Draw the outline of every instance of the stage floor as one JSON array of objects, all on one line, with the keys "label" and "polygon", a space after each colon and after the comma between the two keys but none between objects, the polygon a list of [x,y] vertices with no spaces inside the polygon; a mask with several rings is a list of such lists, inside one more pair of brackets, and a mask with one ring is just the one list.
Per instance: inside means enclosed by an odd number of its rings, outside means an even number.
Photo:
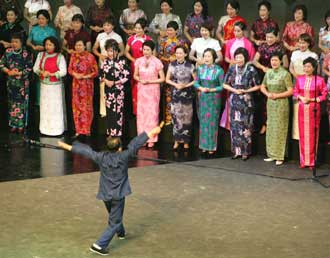
[{"label": "stage floor", "polygon": [[[260,170],[270,171],[273,165],[263,163],[259,160],[260,165],[257,170],[253,168],[257,160],[252,159],[247,162],[225,159],[169,164],[129,169],[133,194],[126,199],[125,222],[127,233],[127,240],[114,239],[110,246],[111,257],[134,258],[272,258],[330,258],[330,190],[306,178],[295,180],[278,179],[255,175]],[[104,229],[107,221],[105,209],[102,202],[95,200],[99,176],[97,172],[73,175],[7,182],[0,183],[1,206],[0,221],[0,257],[11,258],[81,258],[98,257],[89,252],[88,248]]]}]

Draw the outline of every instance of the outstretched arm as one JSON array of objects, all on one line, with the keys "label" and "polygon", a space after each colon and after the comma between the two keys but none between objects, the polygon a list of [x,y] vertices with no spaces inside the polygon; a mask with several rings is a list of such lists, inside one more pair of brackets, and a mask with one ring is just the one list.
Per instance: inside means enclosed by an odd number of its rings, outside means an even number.
[{"label": "outstretched arm", "polygon": [[58,141],[58,146],[65,150],[70,151],[72,150],[72,146],[61,141]]},{"label": "outstretched arm", "polygon": [[132,140],[131,141],[128,146],[128,149],[124,152],[128,159],[134,157],[139,148],[140,148],[146,143],[149,138],[153,138],[154,137],[161,132],[161,127],[162,127],[164,123],[162,122],[160,125],[160,126],[154,128],[150,131],[149,132],[145,132],[139,135]]},{"label": "outstretched arm", "polygon": [[79,154],[85,157],[93,160],[94,162],[99,164],[102,160],[104,156],[104,152],[98,152],[94,151],[91,147],[85,144],[75,141],[72,146],[63,142],[59,141],[58,144],[58,146],[66,150],[71,151],[76,154]]}]

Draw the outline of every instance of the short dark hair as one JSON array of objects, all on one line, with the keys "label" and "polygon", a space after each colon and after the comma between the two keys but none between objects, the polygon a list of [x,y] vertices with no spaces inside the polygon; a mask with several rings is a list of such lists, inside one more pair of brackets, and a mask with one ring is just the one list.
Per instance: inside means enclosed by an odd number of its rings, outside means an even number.
[{"label": "short dark hair", "polygon": [[246,64],[249,60],[250,59],[248,51],[244,48],[243,47],[239,47],[234,53],[234,57],[235,57],[240,54],[241,54],[244,56],[244,60]]},{"label": "short dark hair", "polygon": [[216,51],[215,50],[211,48],[206,48],[208,49],[205,49],[203,53],[203,58],[206,52],[210,52],[212,54],[213,62],[214,64],[218,56],[217,55]]},{"label": "short dark hair", "polygon": [[25,33],[19,32],[14,32],[16,33],[12,33],[10,38],[12,39],[10,40],[15,39],[19,39],[21,42],[23,46],[24,42],[24,36],[23,34]]},{"label": "short dark hair", "polygon": [[271,3],[269,1],[265,0],[264,0],[260,2],[259,2],[258,6],[258,10],[261,10],[259,9],[263,6],[265,6],[269,12],[271,11],[272,7]]},{"label": "short dark hair", "polygon": [[234,0],[230,0],[226,1],[225,7],[226,6],[227,8],[229,4],[232,8],[236,9],[237,13],[240,9],[240,5],[238,1]]},{"label": "short dark hair", "polygon": [[78,21],[82,23],[83,24],[85,24],[84,18],[82,14],[75,14],[74,16],[73,14],[72,21]]},{"label": "short dark hair", "polygon": [[301,10],[303,13],[303,20],[306,21],[308,17],[308,13],[307,8],[306,6],[302,4],[300,4],[296,5],[293,9],[293,16],[295,12],[299,10]]},{"label": "short dark hair", "polygon": [[311,48],[313,43],[313,40],[311,36],[307,33],[304,33],[299,36],[299,40],[302,40],[308,43],[309,44],[309,48]]},{"label": "short dark hair", "polygon": [[212,33],[213,28],[214,30],[214,25],[212,23],[208,22],[203,22],[200,27],[200,28],[204,28],[208,30],[209,30],[210,33]]},{"label": "short dark hair", "polygon": [[167,23],[167,28],[173,28],[176,32],[179,28],[179,26],[177,22],[175,21],[171,21]]},{"label": "short dark hair", "polygon": [[80,41],[83,42],[84,46],[86,46],[87,42],[85,38],[80,36],[77,36],[74,40],[74,45],[78,42]]},{"label": "short dark hair", "polygon": [[185,52],[184,53],[188,55],[189,53],[188,49],[183,45],[177,45],[175,48],[175,52],[177,49],[181,49]]},{"label": "short dark hair", "polygon": [[107,144],[107,147],[110,152],[117,152],[122,146],[122,142],[120,138],[121,137],[118,137],[108,136],[106,140]]},{"label": "short dark hair", "polygon": [[[193,5],[192,4],[193,8],[196,3],[200,3],[202,6],[202,16],[204,20],[206,20],[208,16],[208,5],[206,1],[204,0],[194,0]],[[194,13],[191,14],[194,15]]]},{"label": "short dark hair", "polygon": [[303,61],[303,65],[308,64],[306,63],[310,63],[312,66],[314,71],[317,67],[317,64],[318,62],[315,58],[311,57],[309,57],[307,58]]},{"label": "short dark hair", "polygon": [[53,44],[54,44],[55,47],[54,50],[55,53],[59,53],[61,52],[61,48],[59,40],[55,37],[54,36],[50,36],[46,38],[45,38],[43,42],[43,46],[45,47],[46,46],[46,42],[49,41]]},{"label": "short dark hair", "polygon": [[147,26],[147,20],[144,18],[140,18],[135,22],[134,26],[135,25],[139,24],[144,30]]},{"label": "short dark hair", "polygon": [[276,36],[280,35],[279,34],[279,29],[277,28],[268,27],[270,28],[266,29],[265,34],[267,34],[271,33],[275,35]]},{"label": "short dark hair", "polygon": [[245,23],[241,21],[239,21],[235,23],[234,26],[238,26],[238,27],[242,29],[240,30],[244,30],[243,31],[247,29],[247,27]]},{"label": "short dark hair", "polygon": [[279,51],[276,51],[271,54],[270,58],[277,57],[280,59],[278,60],[282,60],[283,57],[283,53]]},{"label": "short dark hair", "polygon": [[161,6],[163,3],[167,3],[171,8],[173,8],[173,4],[172,0],[161,0],[160,3]]},{"label": "short dark hair", "polygon": [[113,39],[108,39],[107,41],[106,39],[105,45],[105,49],[107,50],[111,48],[115,51],[118,52],[120,51],[119,45],[117,41]]},{"label": "short dark hair", "polygon": [[7,15],[9,11],[10,13],[10,11],[15,13],[16,16],[19,16],[19,13],[17,9],[15,8],[10,8],[6,10],[6,15]]},{"label": "short dark hair", "polygon": [[103,24],[107,24],[106,23],[113,25],[115,28],[116,24],[116,21],[114,17],[112,16],[110,16],[106,18],[105,19],[103,22]]},{"label": "short dark hair", "polygon": [[155,48],[155,44],[152,40],[148,40],[144,42],[142,46],[143,47],[147,46],[148,47],[153,51]]},{"label": "short dark hair", "polygon": [[49,10],[42,9],[38,11],[36,16],[37,18],[41,15],[45,17],[49,22],[50,20],[50,15],[48,11]]}]

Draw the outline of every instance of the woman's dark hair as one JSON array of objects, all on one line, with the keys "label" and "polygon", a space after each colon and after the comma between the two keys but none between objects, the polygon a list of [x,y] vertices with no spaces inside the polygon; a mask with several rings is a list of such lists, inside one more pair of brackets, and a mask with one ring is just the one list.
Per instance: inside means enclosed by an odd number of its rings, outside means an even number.
[{"label": "woman's dark hair", "polygon": [[248,51],[244,48],[243,47],[239,47],[234,53],[234,57],[235,57],[240,54],[242,54],[244,57],[244,61],[246,64],[249,60],[250,59]]},{"label": "woman's dark hair", "polygon": [[105,44],[105,48],[106,50],[111,49],[112,49],[117,52],[121,51],[120,50],[119,45],[117,41],[113,39],[109,39],[107,40],[106,40]]},{"label": "woman's dark hair", "polygon": [[111,24],[114,28],[116,25],[116,21],[114,17],[112,16],[108,16],[110,17],[105,18],[103,22],[103,24]]},{"label": "woman's dark hair", "polygon": [[275,28],[273,28],[269,27],[265,32],[265,34],[267,34],[271,33],[275,35],[277,37],[279,34],[279,29]]},{"label": "woman's dark hair", "polygon": [[271,54],[270,59],[274,57],[278,57],[280,61],[281,59],[282,61],[283,55],[283,53],[279,51],[276,51]]},{"label": "woman's dark hair", "polygon": [[152,40],[148,40],[144,42],[142,46],[143,47],[147,46],[148,47],[149,47],[153,52],[155,48],[155,44]]},{"label": "woman's dark hair", "polygon": [[[194,0],[193,4],[193,8],[196,3],[200,3],[202,6],[202,16],[204,20],[206,20],[208,16],[208,5],[206,1],[204,0]],[[191,15],[192,16],[194,15],[194,11]]]},{"label": "woman's dark hair", "polygon": [[[104,3],[104,8],[109,9],[110,7],[110,1],[105,0]],[[94,1],[93,6],[97,6],[95,2],[95,0]]]},{"label": "woman's dark hair", "polygon": [[303,61],[303,65],[308,64],[306,63],[310,63],[312,65],[314,72],[317,67],[317,60],[312,57],[309,57],[307,58]]},{"label": "woman's dark hair", "polygon": [[55,48],[54,47],[54,52],[59,53],[61,52],[61,48],[59,40],[55,37],[54,36],[50,36],[50,37],[45,38],[43,42],[43,46],[45,47],[46,46],[46,42],[49,41],[53,44],[54,44]]},{"label": "woman's dark hair", "polygon": [[213,28],[214,30],[214,25],[212,23],[208,22],[203,22],[200,27],[200,28],[204,28],[208,30],[209,30],[209,31],[211,35]]},{"label": "woman's dark hair", "polygon": [[218,57],[216,51],[215,50],[211,48],[206,48],[208,49],[205,49],[203,53],[203,58],[206,52],[210,52],[212,54],[213,62],[214,64],[215,62],[215,61],[217,58]]},{"label": "woman's dark hair", "polygon": [[72,21],[78,21],[82,23],[83,24],[85,24],[84,18],[82,14],[75,14],[74,16],[73,14]]},{"label": "woman's dark hair", "polygon": [[172,0],[161,0],[160,3],[161,6],[163,3],[167,3],[171,8],[173,8],[173,4]]},{"label": "woman's dark hair", "polygon": [[42,9],[38,11],[36,16],[37,18],[41,15],[45,17],[49,22],[50,20],[50,15],[48,11],[49,10]]},{"label": "woman's dark hair", "polygon": [[143,18],[139,18],[135,23],[134,25],[140,24],[139,25],[143,28],[141,29],[145,29],[147,26],[147,20]]},{"label": "woman's dark hair", "polygon": [[185,52],[184,53],[188,55],[189,53],[188,49],[184,46],[182,45],[177,45],[175,48],[175,52],[177,49],[181,49]]},{"label": "woman's dark hair", "polygon": [[24,41],[25,36],[24,38],[24,33],[22,32],[14,32],[16,33],[12,33],[10,38],[12,39],[10,40],[15,39],[19,39],[21,42],[23,46],[25,39]]},{"label": "woman's dark hair", "polygon": [[262,0],[264,1],[259,2],[258,6],[258,10],[261,10],[259,9],[263,6],[265,6],[268,11],[270,12],[272,8],[272,6],[270,2],[266,0]]},{"label": "woman's dark hair", "polygon": [[238,1],[234,0],[230,0],[226,1],[225,7],[227,8],[229,4],[233,9],[235,9],[237,13],[238,13],[240,9],[240,5]]},{"label": "woman's dark hair", "polygon": [[328,17],[329,19],[330,17],[330,10],[328,10],[325,14],[324,20],[326,25],[325,29],[328,30],[329,28],[329,26],[326,21]]},{"label": "woman's dark hair", "polygon": [[170,21],[169,23],[168,21],[167,28],[173,28],[176,32],[179,28],[179,26],[177,22],[175,21]]},{"label": "woman's dark hair", "polygon": [[10,11],[15,13],[16,16],[19,16],[19,13],[17,9],[15,8],[10,8],[8,9],[7,9],[6,13],[7,15],[9,11],[10,13]]},{"label": "woman's dark hair", "polygon": [[313,43],[313,40],[311,36],[307,33],[304,33],[299,36],[299,40],[302,40],[308,43],[309,44],[309,48],[311,48]]},{"label": "woman's dark hair", "polygon": [[106,141],[107,143],[107,147],[110,152],[117,152],[122,146],[122,142],[120,138],[121,137],[115,137],[110,136],[108,137],[107,137]]},{"label": "woman's dark hair", "polygon": [[306,21],[308,17],[308,13],[307,8],[305,5],[302,4],[296,5],[293,10],[293,16],[295,12],[299,10],[301,10],[303,13],[303,20]]},{"label": "woman's dark hair", "polygon": [[80,41],[83,42],[84,46],[86,46],[87,42],[84,37],[79,36],[75,38],[74,41],[74,45],[78,42]]},{"label": "woman's dark hair", "polygon": [[235,23],[234,26],[238,26],[241,30],[245,31],[247,28],[246,24],[240,21],[239,21]]}]

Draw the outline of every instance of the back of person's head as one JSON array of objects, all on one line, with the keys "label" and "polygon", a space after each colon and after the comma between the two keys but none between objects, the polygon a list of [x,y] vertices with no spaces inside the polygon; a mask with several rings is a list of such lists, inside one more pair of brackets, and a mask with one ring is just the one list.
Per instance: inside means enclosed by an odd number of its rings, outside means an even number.
[{"label": "back of person's head", "polygon": [[107,144],[107,147],[110,152],[115,152],[120,151],[122,147],[122,143],[120,138],[118,137],[108,136],[106,140]]}]

